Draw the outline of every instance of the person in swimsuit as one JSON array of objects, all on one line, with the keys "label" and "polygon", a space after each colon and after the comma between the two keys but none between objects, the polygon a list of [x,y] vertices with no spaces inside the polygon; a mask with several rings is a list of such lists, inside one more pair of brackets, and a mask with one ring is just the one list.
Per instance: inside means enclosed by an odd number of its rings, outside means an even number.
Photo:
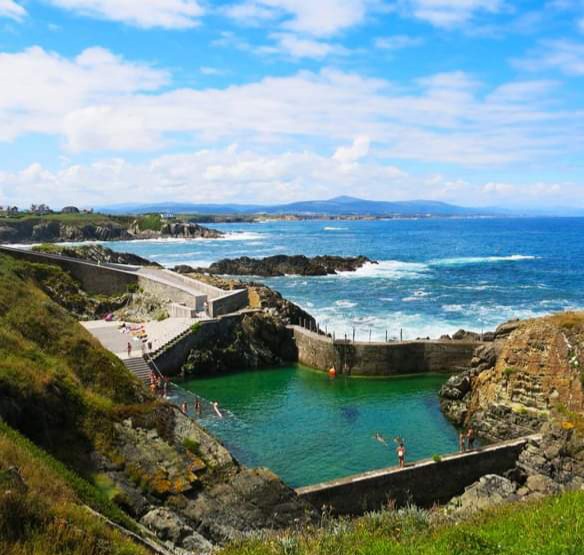
[{"label": "person in swimsuit", "polygon": [[468,449],[470,450],[474,448],[475,435],[474,430],[471,425],[468,429],[466,437],[467,437]]},{"label": "person in swimsuit", "polygon": [[465,430],[461,430],[459,434],[459,451],[462,452],[466,451],[466,435],[464,431]]},{"label": "person in swimsuit", "polygon": [[399,466],[400,468],[404,468],[405,464],[405,456],[406,450],[403,441],[400,441],[396,450],[399,462]]}]

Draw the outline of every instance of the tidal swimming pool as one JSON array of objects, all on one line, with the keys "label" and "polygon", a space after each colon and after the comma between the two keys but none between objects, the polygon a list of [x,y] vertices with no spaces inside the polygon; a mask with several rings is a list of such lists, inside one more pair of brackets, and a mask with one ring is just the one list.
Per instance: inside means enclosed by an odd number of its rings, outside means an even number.
[{"label": "tidal swimming pool", "polygon": [[[270,468],[292,487],[298,487],[396,464],[394,436],[405,438],[408,462],[457,450],[457,431],[441,413],[437,392],[448,376],[435,374],[381,379],[370,379],[338,377],[332,380],[325,374],[299,366],[246,372],[184,382],[182,387],[208,400],[217,400],[226,418],[218,419],[207,407],[199,422],[227,446],[240,462],[251,467],[264,466]],[[387,439],[387,447],[373,437],[378,433]]]}]

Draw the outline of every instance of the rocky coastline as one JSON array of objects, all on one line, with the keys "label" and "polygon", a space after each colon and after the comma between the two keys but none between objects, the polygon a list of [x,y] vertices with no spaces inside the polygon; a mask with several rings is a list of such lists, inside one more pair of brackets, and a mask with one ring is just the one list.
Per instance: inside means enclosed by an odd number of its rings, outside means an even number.
[{"label": "rocky coastline", "polygon": [[95,241],[126,241],[171,238],[200,239],[217,239],[224,236],[223,232],[205,227],[195,223],[185,222],[162,223],[158,229],[144,229],[138,220],[126,224],[113,221],[93,222],[74,224],[56,220],[44,221],[38,219],[20,220],[9,222],[0,222],[0,243],[49,243]]},{"label": "rocky coastline", "polygon": [[537,498],[570,490],[584,489],[584,355],[579,347],[584,339],[584,314],[568,312],[531,320],[507,322],[496,329],[492,343],[481,346],[476,350],[470,369],[451,377],[440,391],[441,407],[445,415],[458,426],[473,428],[479,436],[491,443],[519,437],[531,436],[515,467],[504,476],[488,475],[469,487],[464,494],[450,503],[449,508],[458,512],[471,512],[504,502]]},{"label": "rocky coastline", "polygon": [[252,258],[246,256],[233,259],[224,259],[212,264],[207,268],[194,269],[193,271],[215,275],[274,277],[289,275],[316,276],[334,275],[340,272],[355,272],[366,264],[376,264],[378,263],[364,256],[351,257],[329,256],[308,257],[301,255],[277,255],[260,259]]}]

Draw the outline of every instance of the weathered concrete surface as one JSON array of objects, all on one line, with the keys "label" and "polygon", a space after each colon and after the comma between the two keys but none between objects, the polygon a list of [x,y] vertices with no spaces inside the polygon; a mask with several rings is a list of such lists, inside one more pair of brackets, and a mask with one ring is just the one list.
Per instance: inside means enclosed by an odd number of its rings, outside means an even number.
[{"label": "weathered concrete surface", "polygon": [[226,291],[166,270],[118,264],[98,264],[69,257],[4,246],[0,246],[0,252],[31,262],[57,265],[77,279],[88,293],[111,296],[126,292],[129,285],[137,284],[145,291],[174,303],[181,303],[194,308],[201,312],[207,299],[211,317],[227,314],[245,308],[249,302],[247,290]]},{"label": "weathered concrete surface", "polygon": [[326,370],[334,366],[340,373],[348,375],[382,376],[429,372],[451,371],[469,367],[475,349],[482,343],[473,341],[417,341],[382,343],[350,342],[343,340],[334,340],[329,337],[312,332],[298,326],[291,326],[298,349],[298,358],[299,362],[315,369]]},{"label": "weathered concrete surface", "polygon": [[424,507],[446,502],[455,496],[462,494],[465,488],[487,474],[502,474],[514,467],[529,438],[522,438],[467,452],[444,456],[440,462],[425,460],[402,469],[396,467],[373,471],[342,479],[297,489],[298,495],[319,510],[324,506],[331,507],[335,513],[357,515],[368,511],[380,509],[390,501],[395,502],[398,507],[411,503]]}]

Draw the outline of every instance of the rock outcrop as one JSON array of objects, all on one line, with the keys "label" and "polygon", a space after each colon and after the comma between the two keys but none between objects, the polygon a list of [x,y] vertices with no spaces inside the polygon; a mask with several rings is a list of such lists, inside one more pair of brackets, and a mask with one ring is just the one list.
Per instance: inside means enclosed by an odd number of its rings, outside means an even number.
[{"label": "rock outcrop", "polygon": [[375,262],[364,256],[352,257],[328,256],[318,256],[311,258],[301,255],[295,256],[278,255],[260,259],[242,257],[235,259],[224,259],[214,263],[208,268],[197,271],[218,275],[255,276],[272,277],[288,275],[321,276],[335,274],[339,272],[354,272],[366,264]]},{"label": "rock outcrop", "polygon": [[183,368],[185,375],[202,375],[235,370],[254,369],[279,365],[287,361],[296,360],[297,356],[296,347],[291,334],[279,317],[265,313],[250,313],[239,319],[223,321],[220,330],[214,329],[210,332],[202,329],[200,333],[213,333],[211,337],[201,337],[200,345],[193,348]]},{"label": "rock outcrop", "polygon": [[250,469],[240,466],[223,446],[189,418],[173,407],[161,405],[155,414],[146,418],[141,415],[131,416],[116,426],[116,437],[112,456],[96,456],[96,465],[117,490],[116,501],[170,547],[203,553],[209,553],[215,545],[239,538],[244,534],[259,529],[280,529],[296,523],[308,523],[315,517],[312,509],[301,500],[271,472],[265,469]]},{"label": "rock outcrop", "polygon": [[127,241],[139,239],[153,239],[169,237],[191,239],[212,239],[221,238],[224,234],[219,231],[188,222],[163,223],[159,230],[142,229],[138,220],[129,224],[119,223],[114,221],[99,223],[71,224],[57,220],[43,221],[36,219],[23,220],[0,224],[0,243],[46,243],[96,241]]},{"label": "rock outcrop", "polygon": [[521,322],[516,321],[505,324],[495,331],[495,342],[478,348],[468,371],[450,378],[440,392],[442,409],[449,418],[459,425],[471,423],[479,435],[491,441],[510,439],[538,431],[549,419],[551,411],[560,406],[576,412],[584,410],[584,394],[582,382],[582,370],[584,362],[584,353],[580,347],[584,338],[584,313],[565,313]]}]

